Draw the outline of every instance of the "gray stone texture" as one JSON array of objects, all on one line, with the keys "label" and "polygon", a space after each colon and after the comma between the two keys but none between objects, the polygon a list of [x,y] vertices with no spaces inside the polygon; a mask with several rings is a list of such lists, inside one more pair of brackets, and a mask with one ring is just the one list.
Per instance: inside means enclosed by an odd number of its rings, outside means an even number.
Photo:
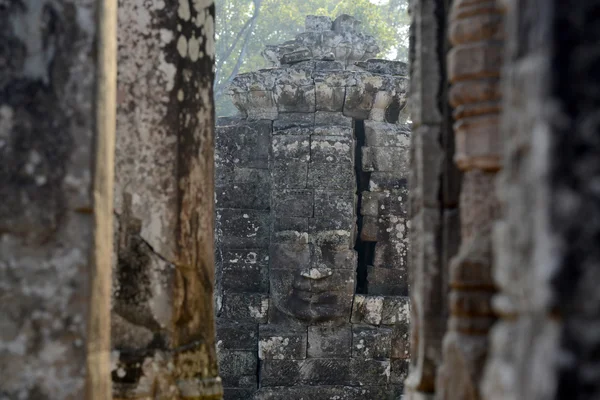
[{"label": "gray stone texture", "polygon": [[[229,91],[243,118],[222,120],[217,123],[217,223],[216,227],[218,292],[215,301],[219,308],[218,339],[226,400],[248,396],[250,360],[245,358],[253,344],[260,371],[254,370],[255,399],[397,399],[400,394],[408,356],[408,322],[407,274],[408,166],[410,130],[401,119],[408,89],[405,63],[369,59],[378,51],[372,38],[359,33],[359,22],[346,14],[333,21],[325,17],[309,16],[306,20],[306,32],[279,46],[267,46],[263,54],[274,68],[238,75],[233,81]],[[373,230],[371,265],[362,261],[368,232]],[[357,294],[357,286],[364,287],[368,292]],[[235,338],[236,329],[245,330]]]}]

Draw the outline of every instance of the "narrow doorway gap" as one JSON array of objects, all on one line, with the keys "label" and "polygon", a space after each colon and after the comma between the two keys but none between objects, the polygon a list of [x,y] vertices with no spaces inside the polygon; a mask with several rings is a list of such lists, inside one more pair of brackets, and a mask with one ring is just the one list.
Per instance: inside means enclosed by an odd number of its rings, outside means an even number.
[{"label": "narrow doorway gap", "polygon": [[362,203],[362,193],[369,190],[370,172],[363,171],[362,164],[363,159],[362,154],[362,150],[366,143],[366,138],[364,120],[354,120],[355,156],[354,155],[357,197],[356,207],[357,225],[357,234],[354,248],[357,253],[357,267],[356,294],[368,294],[368,266],[373,264],[374,259],[376,242],[368,242],[362,240],[361,235],[364,223],[364,219],[361,213]]}]

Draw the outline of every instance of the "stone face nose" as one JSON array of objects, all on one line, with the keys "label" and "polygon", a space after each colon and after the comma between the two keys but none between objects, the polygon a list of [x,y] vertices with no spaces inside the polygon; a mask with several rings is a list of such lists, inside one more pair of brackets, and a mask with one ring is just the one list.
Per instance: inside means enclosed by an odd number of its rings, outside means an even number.
[{"label": "stone face nose", "polygon": [[324,279],[331,276],[333,273],[332,269],[329,268],[323,264],[319,264],[317,267],[306,269],[301,272],[301,276],[310,279],[315,280],[319,280]]}]

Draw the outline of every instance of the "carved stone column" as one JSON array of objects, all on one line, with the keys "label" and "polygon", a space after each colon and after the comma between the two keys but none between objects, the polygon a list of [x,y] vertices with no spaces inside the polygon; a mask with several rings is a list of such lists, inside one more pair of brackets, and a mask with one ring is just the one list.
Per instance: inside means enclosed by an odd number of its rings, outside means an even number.
[{"label": "carved stone column", "polygon": [[494,283],[492,277],[492,226],[497,217],[498,205],[495,193],[495,174],[501,168],[500,157],[499,124],[500,99],[499,80],[503,55],[503,18],[495,0],[455,0],[450,11],[448,36],[453,48],[448,54],[448,77],[451,84],[449,101],[453,109],[455,139],[456,143],[455,163],[463,173],[462,189],[460,197],[461,227],[461,246],[450,266],[449,324],[443,347],[444,361],[438,376],[437,394],[439,399],[480,399],[479,386],[488,349],[487,333],[494,322],[494,315],[491,308],[491,299],[494,293]]},{"label": "carved stone column", "polygon": [[4,399],[66,399],[110,400],[109,348],[110,344],[110,260],[112,249],[113,172],[116,65],[116,1],[24,0],[0,3],[0,372],[0,397]]},{"label": "carved stone column", "polygon": [[214,258],[213,245],[214,194],[213,171],[213,147],[214,114],[212,92],[214,56],[214,5],[212,1],[180,0],[176,2],[130,0],[119,2],[119,63],[115,210],[117,230],[117,249],[113,300],[114,398],[191,399],[219,399],[222,392],[217,366],[213,301]]}]

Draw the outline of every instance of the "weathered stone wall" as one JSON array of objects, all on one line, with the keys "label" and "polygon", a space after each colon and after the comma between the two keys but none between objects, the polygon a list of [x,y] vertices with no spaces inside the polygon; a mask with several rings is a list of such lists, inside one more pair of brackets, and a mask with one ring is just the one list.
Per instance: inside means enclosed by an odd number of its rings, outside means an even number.
[{"label": "weathered stone wall", "polygon": [[109,338],[111,225],[114,128],[116,2],[28,0],[0,3],[0,374],[0,399],[91,399],[106,400],[110,399]]},{"label": "weathered stone wall", "polygon": [[405,64],[368,59],[378,51],[372,39],[357,32],[357,21],[345,15],[332,22],[329,18],[308,16],[305,33],[282,46],[268,46],[265,55],[275,68],[237,76],[231,88],[233,99],[244,117],[219,120],[216,134],[217,280],[216,306],[218,314],[217,343],[226,399],[391,399],[400,396],[408,362],[407,200],[408,150],[410,138],[405,112],[407,80]]},{"label": "weathered stone wall", "polygon": [[214,52],[214,5],[212,1],[188,1],[168,2],[135,0],[121,2],[119,9],[119,64],[115,204],[115,243],[112,326],[114,398],[220,399],[222,390],[217,366],[213,304],[214,229],[213,142],[214,113],[212,99]]}]

